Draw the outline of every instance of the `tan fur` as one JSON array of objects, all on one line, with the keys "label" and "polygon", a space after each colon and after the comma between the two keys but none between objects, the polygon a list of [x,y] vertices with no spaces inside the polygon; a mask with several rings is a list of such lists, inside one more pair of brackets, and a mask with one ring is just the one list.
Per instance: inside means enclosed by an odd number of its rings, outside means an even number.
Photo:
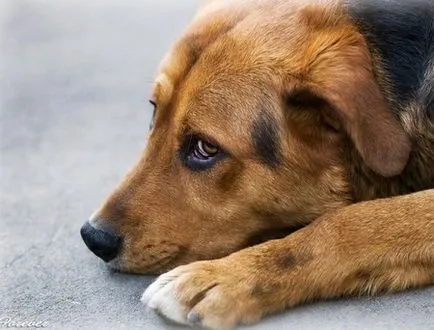
[{"label": "tan fur", "polygon": [[[155,125],[150,133],[148,145],[140,160],[100,209],[95,220],[108,225],[124,238],[125,246],[115,265],[119,270],[143,273],[159,273],[196,260],[220,258],[235,253],[219,260],[194,263],[183,268],[186,275],[177,287],[180,304],[194,308],[201,317],[203,325],[215,328],[232,327],[235,323],[256,321],[262,316],[308,300],[352,294],[399,290],[434,283],[434,125],[421,115],[421,103],[416,99],[400,111],[400,118],[393,115],[389,105],[393,97],[376,54],[369,52],[364,38],[350,21],[338,1],[217,1],[205,6],[162,62],[151,98],[157,105]],[[229,155],[208,171],[193,172],[180,163],[178,151],[186,132],[191,132],[221,147]],[[251,127],[264,113],[275,122],[281,157],[279,165],[273,168],[260,161],[251,140]],[[267,232],[282,238],[291,228],[311,224],[284,238],[248,248],[253,239],[263,241],[270,239]],[[426,81],[420,92],[422,97],[434,83],[433,70],[426,73]],[[213,300],[204,294],[209,291],[216,292]],[[293,102],[285,103],[285,98],[293,98]]]}]

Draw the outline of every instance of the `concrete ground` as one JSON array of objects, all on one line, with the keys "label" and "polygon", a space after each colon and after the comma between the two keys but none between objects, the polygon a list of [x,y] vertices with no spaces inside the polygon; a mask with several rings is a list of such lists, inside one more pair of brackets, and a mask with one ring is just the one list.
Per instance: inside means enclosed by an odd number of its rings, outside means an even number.
[{"label": "concrete ground", "polygon": [[[158,60],[194,12],[195,1],[163,0],[92,0],[1,0],[0,7],[0,134],[0,320],[0,327],[5,325],[5,317],[14,322],[46,321],[53,329],[168,329],[173,328],[139,304],[139,297],[152,278],[114,273],[107,270],[102,262],[89,252],[82,242],[79,233],[80,226],[138,156],[142,148],[151,110],[146,101],[147,95]],[[324,302],[297,308],[284,314],[269,318],[251,329],[434,329],[434,287],[405,293],[380,297]]]}]

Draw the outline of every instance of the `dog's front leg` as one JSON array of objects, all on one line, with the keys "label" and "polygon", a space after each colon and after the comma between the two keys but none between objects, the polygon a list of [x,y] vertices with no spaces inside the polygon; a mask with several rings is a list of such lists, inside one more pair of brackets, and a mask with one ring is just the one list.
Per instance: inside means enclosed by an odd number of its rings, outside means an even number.
[{"label": "dog's front leg", "polygon": [[319,218],[310,225],[283,239],[271,241],[238,252],[218,260],[197,262],[177,268],[163,275],[146,290],[142,299],[152,308],[175,322],[193,325],[197,324],[214,329],[233,328],[237,324],[258,321],[262,316],[309,300],[335,297],[345,295],[365,293],[373,294],[379,291],[392,291],[434,283],[434,189],[411,195],[356,204]]}]

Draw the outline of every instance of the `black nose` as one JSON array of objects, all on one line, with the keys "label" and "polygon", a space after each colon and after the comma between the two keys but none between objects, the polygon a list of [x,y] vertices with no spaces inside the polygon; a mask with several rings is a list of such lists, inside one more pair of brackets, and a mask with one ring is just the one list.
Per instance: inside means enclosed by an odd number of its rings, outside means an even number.
[{"label": "black nose", "polygon": [[81,228],[80,232],[83,240],[88,248],[96,255],[102,259],[106,262],[113,260],[118,254],[120,248],[121,242],[121,238],[113,233],[111,230],[107,229],[104,230],[95,228],[87,221]]}]

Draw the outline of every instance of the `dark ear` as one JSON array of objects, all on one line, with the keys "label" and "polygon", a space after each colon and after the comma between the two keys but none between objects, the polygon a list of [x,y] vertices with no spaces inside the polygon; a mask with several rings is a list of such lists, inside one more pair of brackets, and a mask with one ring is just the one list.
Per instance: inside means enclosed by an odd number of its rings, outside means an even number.
[{"label": "dark ear", "polygon": [[387,177],[398,175],[402,172],[407,164],[411,150],[411,142],[398,119],[392,112],[373,75],[371,59],[366,47],[353,44],[329,49],[329,52],[324,52],[312,61],[307,79],[293,81],[287,92],[291,93],[301,89],[314,97],[325,100],[354,144],[367,166],[380,175]]}]

